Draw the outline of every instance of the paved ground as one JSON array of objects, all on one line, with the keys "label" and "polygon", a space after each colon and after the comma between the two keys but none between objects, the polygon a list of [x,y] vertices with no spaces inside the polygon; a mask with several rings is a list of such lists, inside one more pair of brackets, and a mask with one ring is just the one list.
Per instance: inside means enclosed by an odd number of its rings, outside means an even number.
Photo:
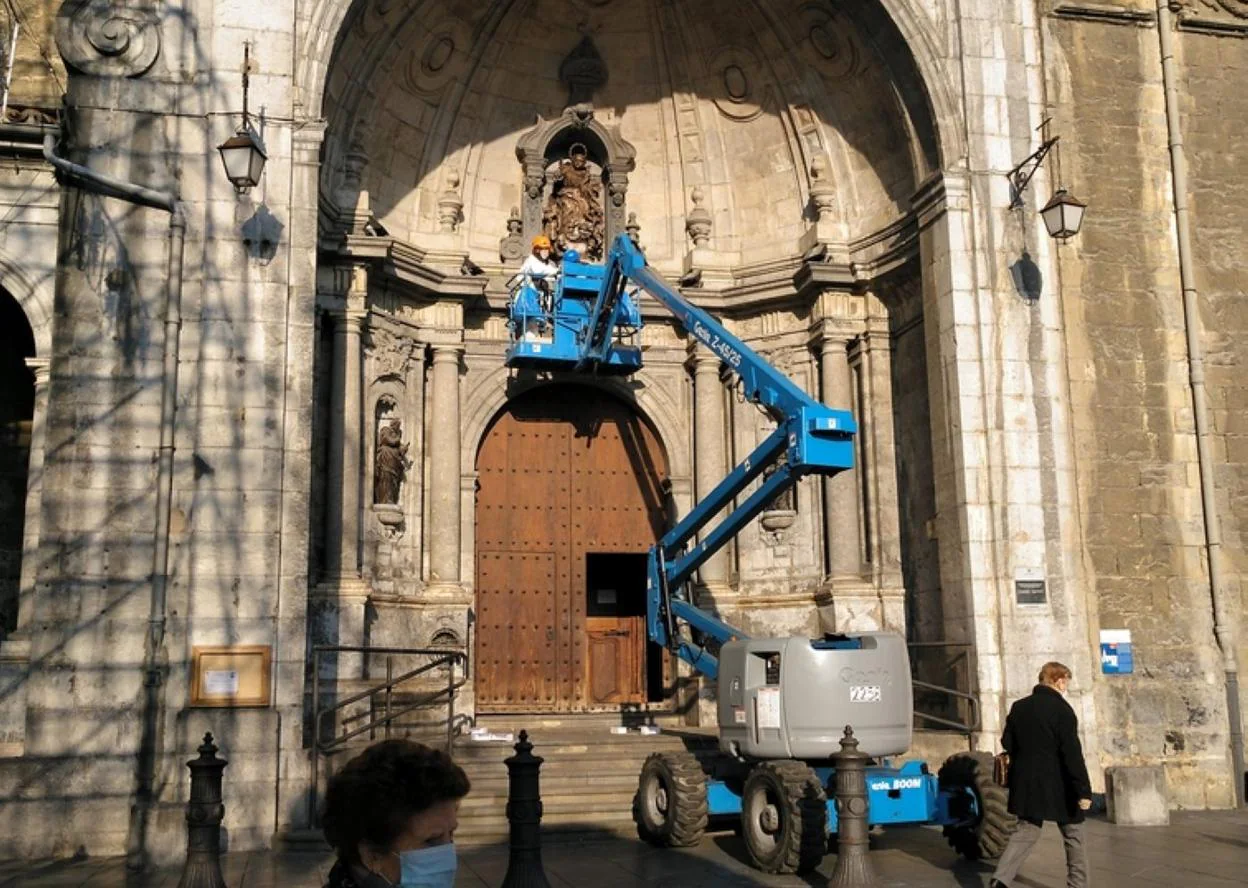
[{"label": "paved ground", "polygon": [[[1088,824],[1093,888],[1170,888],[1213,888],[1248,884],[1248,811],[1176,814],[1167,828],[1123,828],[1096,819]],[[835,866],[835,855],[829,855],[818,872],[806,877],[767,877],[750,870],[739,841],[730,832],[711,836],[696,850],[663,852],[629,839],[608,836],[550,844],[544,850],[545,866],[552,888],[617,888],[652,885],[676,888],[763,886],[770,888],[826,887]],[[873,839],[872,861],[883,885],[892,888],[918,887],[981,888],[987,884],[992,868],[959,860],[947,849],[937,829],[895,829]],[[114,886],[129,888],[177,888],[179,871],[164,872],[138,879],[128,879],[118,859],[0,864],[0,888],[68,888]],[[228,855],[224,866],[227,888],[320,888],[331,861],[327,855],[254,853]],[[1065,883],[1061,843],[1055,827],[1049,826],[1017,883],[1024,888],[1062,888]],[[459,888],[499,888],[507,869],[507,849],[500,847],[462,848]]]}]

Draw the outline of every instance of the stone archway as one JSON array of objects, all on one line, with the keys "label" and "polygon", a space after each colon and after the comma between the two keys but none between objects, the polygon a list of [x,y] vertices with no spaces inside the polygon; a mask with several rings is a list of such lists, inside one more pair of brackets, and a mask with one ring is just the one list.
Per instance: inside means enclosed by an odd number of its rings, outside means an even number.
[{"label": "stone archway", "polygon": [[19,303],[7,290],[0,290],[0,641],[18,628],[18,620],[33,424],[36,402],[35,378],[29,366],[36,353],[35,335]]},{"label": "stone archway", "polygon": [[[890,476],[889,337],[908,335],[910,365],[924,368],[908,392],[924,422],[897,416],[932,455],[906,464],[925,489],[899,532],[862,522],[864,564],[845,577],[861,588],[838,589],[805,561],[779,577],[767,559],[787,556],[781,539],[758,542],[745,570],[741,544],[727,582],[772,631],[786,631],[775,613],[809,614],[813,586],[834,603],[876,602],[883,611],[897,598],[901,536],[927,549],[924,586],[943,599],[929,621],[933,636],[989,652],[1000,651],[998,576],[986,577],[982,565],[1002,563],[1007,515],[986,495],[980,472],[991,444],[975,376],[956,371],[988,357],[975,351],[975,340],[946,334],[950,322],[973,329],[992,319],[989,288],[972,288],[977,266],[975,172],[967,167],[951,60],[928,33],[940,31],[917,0],[872,0],[848,12],[830,4],[783,0],[737,0],[738,15],[702,16],[697,4],[649,3],[651,30],[681,39],[636,40],[635,10],[607,3],[593,14],[616,24],[594,32],[609,65],[626,58],[594,105],[638,150],[629,194],[649,262],[665,274],[702,290],[708,306],[732,311],[761,347],[783,338],[772,356],[801,364],[816,344],[824,391],[844,401],[852,380],[881,407],[863,440],[877,471],[847,501],[855,514],[895,500],[897,482]],[[323,108],[328,127],[318,181],[324,206],[368,221],[356,232],[392,238],[428,260],[415,282],[438,335],[463,336],[483,356],[502,330],[485,300],[457,307],[459,273],[502,274],[508,255],[498,240],[522,242],[518,209],[524,176],[514,160],[516,141],[539,120],[557,117],[567,94],[550,74],[561,48],[581,38],[575,18],[525,15],[535,7],[502,0],[467,8],[433,0],[415,5],[327,2],[311,10],[339,39],[305,54],[305,108]],[[817,549],[837,509],[802,506],[789,549]],[[1003,670],[997,653],[976,654],[979,686],[995,694]],[[890,301],[888,276],[917,258],[917,277],[906,285],[904,311]],[[886,305],[886,318],[850,313],[855,289]],[[730,452],[748,445],[748,423],[729,416]],[[471,477],[465,474],[455,516],[468,515]],[[472,550],[459,546],[457,578],[472,570]],[[706,376],[706,407],[714,407],[720,381]],[[456,541],[471,536],[472,519],[457,522]],[[667,27],[670,12],[701,28]],[[707,479],[722,476],[721,466],[705,466]],[[995,521],[990,539],[976,528]]]},{"label": "stone archway", "polygon": [[667,457],[655,432],[630,405],[586,386],[553,384],[516,397],[497,416],[481,442],[477,464],[479,484],[476,509],[476,699],[479,712],[592,711],[655,702],[662,696],[664,657],[651,651],[644,629],[645,554],[669,522]]}]

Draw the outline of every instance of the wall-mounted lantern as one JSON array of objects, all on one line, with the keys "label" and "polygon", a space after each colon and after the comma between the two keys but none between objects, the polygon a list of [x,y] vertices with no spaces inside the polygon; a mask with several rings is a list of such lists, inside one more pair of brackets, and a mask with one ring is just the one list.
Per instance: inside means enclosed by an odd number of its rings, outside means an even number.
[{"label": "wall-mounted lantern", "polygon": [[[1064,241],[1077,234],[1081,227],[1087,204],[1079,200],[1061,185],[1040,212],[1047,231],[1051,237]],[[1051,136],[1044,139],[1035,151],[1006,174],[1011,184],[1011,209],[1020,209],[1024,207],[1022,195],[1043,161],[1060,140],[1060,136]],[[1049,119],[1041,123],[1041,130],[1047,132]]]},{"label": "wall-mounted lantern", "polygon": [[218,146],[227,177],[238,192],[242,193],[257,185],[263,172],[267,157],[259,137],[251,127],[248,105],[249,89],[249,76],[251,71],[250,52],[251,43],[247,42],[244,47],[244,62],[242,75],[243,97],[242,125],[233,136]]}]

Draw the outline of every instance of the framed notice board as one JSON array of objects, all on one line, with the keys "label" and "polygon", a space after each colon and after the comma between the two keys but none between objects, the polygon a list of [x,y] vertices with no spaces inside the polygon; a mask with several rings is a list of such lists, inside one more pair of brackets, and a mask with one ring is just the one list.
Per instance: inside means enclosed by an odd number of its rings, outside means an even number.
[{"label": "framed notice board", "polygon": [[268,707],[271,702],[271,647],[266,645],[245,646],[195,646],[192,650],[191,694],[190,705],[195,707],[241,708],[246,707]]}]

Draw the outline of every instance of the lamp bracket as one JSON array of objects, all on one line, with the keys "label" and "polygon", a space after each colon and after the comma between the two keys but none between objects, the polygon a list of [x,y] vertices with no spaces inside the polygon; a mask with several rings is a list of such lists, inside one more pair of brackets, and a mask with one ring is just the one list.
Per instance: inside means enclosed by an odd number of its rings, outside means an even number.
[{"label": "lamp bracket", "polygon": [[1058,135],[1044,140],[1036,150],[1012,169],[1005,175],[1011,184],[1011,196],[1010,209],[1017,209],[1023,206],[1022,195],[1047,155],[1060,139]]}]

